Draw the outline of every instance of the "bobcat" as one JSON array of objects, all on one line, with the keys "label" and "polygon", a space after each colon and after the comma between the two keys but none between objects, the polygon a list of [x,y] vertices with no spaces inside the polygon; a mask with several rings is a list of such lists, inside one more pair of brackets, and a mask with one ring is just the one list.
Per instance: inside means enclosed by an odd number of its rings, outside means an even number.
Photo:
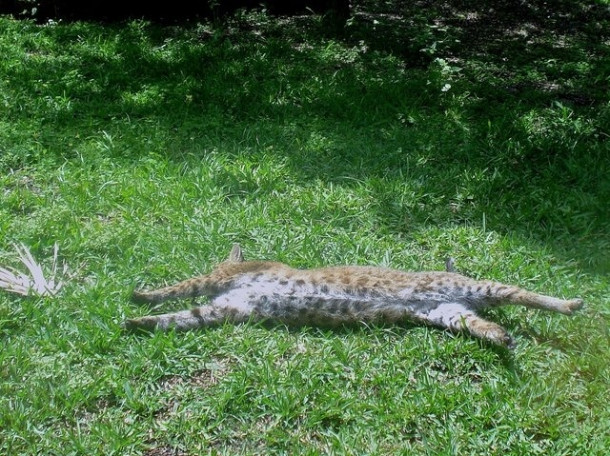
[{"label": "bobcat", "polygon": [[405,321],[423,322],[454,331],[466,330],[473,335],[501,346],[512,347],[514,342],[504,328],[477,315],[479,309],[509,304],[518,304],[533,308],[556,311],[568,315],[582,307],[583,301],[579,299],[565,300],[533,293],[517,287],[486,280],[475,280],[453,272],[453,261],[447,261],[447,272],[407,272],[379,267],[355,266],[342,266],[305,270],[298,270],[278,262],[256,261],[244,261],[241,247],[235,243],[228,259],[217,266],[211,273],[150,292],[133,292],[132,301],[139,303],[159,303],[169,299],[208,296],[211,300],[210,305],[177,312],[126,320],[122,326],[127,329],[169,329],[184,330],[220,324],[224,322],[244,322],[250,320],[272,320],[291,325],[335,326],[360,322],[391,323]]}]

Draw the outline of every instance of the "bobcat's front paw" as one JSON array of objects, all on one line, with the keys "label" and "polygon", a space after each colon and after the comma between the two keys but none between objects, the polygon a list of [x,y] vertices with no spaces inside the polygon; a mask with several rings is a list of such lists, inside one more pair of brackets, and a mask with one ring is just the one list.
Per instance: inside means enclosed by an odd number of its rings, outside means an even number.
[{"label": "bobcat's front paw", "polygon": [[563,309],[562,308],[563,312],[567,315],[571,315],[576,311],[582,308],[584,304],[583,300],[579,298],[577,298],[567,301]]},{"label": "bobcat's front paw", "polygon": [[570,301],[570,307],[572,311],[575,311],[580,309],[583,307],[584,303],[583,299],[577,298]]},{"label": "bobcat's front paw", "polygon": [[496,344],[507,349],[512,350],[516,347],[515,340],[505,331],[497,332],[493,334],[488,334],[487,339]]}]

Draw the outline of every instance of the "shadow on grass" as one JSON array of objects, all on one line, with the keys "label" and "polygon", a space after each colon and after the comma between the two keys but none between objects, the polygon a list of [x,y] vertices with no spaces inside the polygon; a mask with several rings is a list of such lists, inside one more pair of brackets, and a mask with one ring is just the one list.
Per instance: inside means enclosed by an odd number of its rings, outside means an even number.
[{"label": "shadow on grass", "polygon": [[14,168],[56,153],[60,162],[81,156],[92,141],[112,158],[137,160],[152,151],[178,161],[219,151],[260,160],[273,153],[283,160],[304,184],[315,179],[350,186],[367,179],[374,194],[380,222],[392,231],[405,232],[421,225],[453,226],[480,220],[499,232],[512,233],[547,245],[561,256],[576,256],[582,266],[604,274],[610,267],[599,251],[610,244],[607,233],[607,202],[610,198],[606,142],[610,120],[607,88],[610,66],[606,55],[610,22],[608,7],[594,1],[523,2],[517,9],[513,2],[399,2],[386,12],[365,1],[355,6],[354,16],[342,38],[330,39],[313,17],[274,19],[261,15],[240,16],[219,29],[205,25],[194,28],[159,27],[140,22],[109,26],[84,23],[39,27],[28,23],[14,24],[8,33],[32,35],[23,41],[23,55],[8,56],[4,69],[9,98],[7,118],[14,122],[6,134],[15,145],[20,137],[35,137],[30,146],[13,146],[0,162],[1,168]]}]

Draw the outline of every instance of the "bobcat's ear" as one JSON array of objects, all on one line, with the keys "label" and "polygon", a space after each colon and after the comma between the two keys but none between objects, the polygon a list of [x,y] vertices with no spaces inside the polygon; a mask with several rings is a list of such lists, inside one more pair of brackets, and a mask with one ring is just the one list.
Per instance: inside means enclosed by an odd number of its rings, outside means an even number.
[{"label": "bobcat's ear", "polygon": [[243,262],[244,258],[243,253],[241,247],[238,243],[234,243],[233,246],[229,256],[228,261],[233,262]]},{"label": "bobcat's ear", "polygon": [[455,265],[455,260],[453,257],[449,257],[446,259],[445,266],[446,272],[448,272],[452,273],[456,272]]}]

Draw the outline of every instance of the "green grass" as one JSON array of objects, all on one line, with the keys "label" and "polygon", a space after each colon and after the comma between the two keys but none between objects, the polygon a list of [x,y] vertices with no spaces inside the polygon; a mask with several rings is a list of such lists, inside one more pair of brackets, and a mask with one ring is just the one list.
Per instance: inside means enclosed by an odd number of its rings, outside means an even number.
[{"label": "green grass", "polygon": [[[238,18],[222,29],[162,27],[140,22],[105,26],[89,23],[39,25],[0,18],[0,265],[15,265],[12,243],[24,242],[47,267],[57,241],[62,259],[71,266],[71,278],[59,297],[27,298],[0,292],[0,454],[132,454],[340,454],[605,455],[610,446],[609,249],[610,68],[606,53],[610,20],[601,6],[559,2],[550,13],[533,8],[491,18],[483,6],[404,10],[400,18],[359,11],[341,39],[328,35],[314,18],[277,19],[255,14]],[[511,354],[468,337],[421,326],[353,328],[330,331],[247,325],[180,334],[126,335],[119,330],[120,320],[150,312],[127,301],[134,286],[156,286],[201,273],[226,256],[233,242],[241,242],[248,258],[274,258],[301,267],[335,264],[377,264],[412,270],[439,269],[450,254],[465,273],[521,285],[551,295],[586,298],[586,307],[574,318],[515,308],[499,309],[489,315],[515,335],[518,345]]]}]

